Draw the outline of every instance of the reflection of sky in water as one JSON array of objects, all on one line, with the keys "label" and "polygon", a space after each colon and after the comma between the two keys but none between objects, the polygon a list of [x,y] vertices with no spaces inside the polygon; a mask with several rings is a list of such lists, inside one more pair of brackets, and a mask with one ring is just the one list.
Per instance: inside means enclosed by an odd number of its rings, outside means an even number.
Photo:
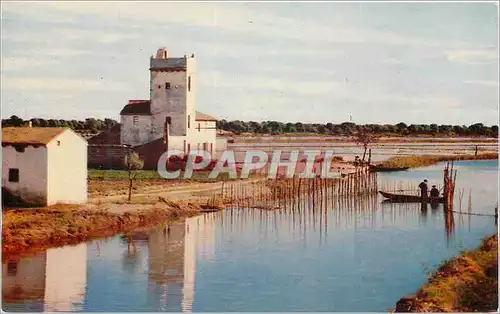
[{"label": "reflection of sky in water", "polygon": [[[402,296],[414,293],[426,280],[428,271],[445,259],[458,254],[460,250],[476,247],[482,237],[492,234],[496,228],[492,217],[454,215],[454,229],[450,238],[446,237],[444,212],[441,205],[436,209],[415,204],[380,204],[381,198],[355,203],[333,203],[322,210],[295,212],[248,210],[235,209],[188,219],[189,227],[173,229],[167,238],[161,228],[149,232],[149,240],[136,241],[135,250],[130,251],[126,241],[118,237],[91,243],[87,246],[86,292],[82,302],[84,311],[178,311],[182,308],[203,311],[387,311]],[[463,188],[472,189],[472,212],[492,214],[497,200],[497,161],[458,162],[457,190]],[[441,182],[443,164],[404,172],[379,174],[379,181],[396,180],[418,183],[425,178],[432,182]],[[182,274],[181,280],[169,280],[169,274]],[[467,210],[468,191],[464,197],[463,211]],[[189,285],[187,278],[195,278]]]}]

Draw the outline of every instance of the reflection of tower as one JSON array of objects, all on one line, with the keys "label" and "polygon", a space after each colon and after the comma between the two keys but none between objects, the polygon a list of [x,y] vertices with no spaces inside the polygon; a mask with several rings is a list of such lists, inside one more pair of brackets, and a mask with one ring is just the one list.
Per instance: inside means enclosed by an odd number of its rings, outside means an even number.
[{"label": "reflection of tower", "polygon": [[25,258],[19,261],[10,261],[3,264],[2,283],[2,290],[4,301],[27,300],[33,300],[44,301],[37,304],[39,311],[75,311],[82,310],[81,306],[84,299],[87,276],[87,245],[84,243],[76,246],[69,246],[47,250],[47,251]]},{"label": "reflection of tower", "polygon": [[194,298],[195,278],[197,251],[200,253],[200,257],[209,259],[213,257],[214,253],[214,249],[215,219],[213,214],[206,214],[202,216],[193,217],[186,219],[185,228],[184,262],[184,274],[183,297],[181,308],[183,312],[192,310],[192,306]]},{"label": "reflection of tower", "polygon": [[157,284],[160,288],[161,302],[159,310],[172,310],[178,311],[181,303],[182,293],[182,285],[184,277],[184,238],[185,234],[184,225],[180,224],[174,224],[170,226],[155,230],[149,234],[148,242],[149,254],[149,279]]},{"label": "reflection of tower", "polygon": [[151,232],[148,237],[149,259],[149,278],[151,282],[156,284],[155,289],[160,288],[156,295],[160,295],[158,310],[191,311],[194,298],[196,260],[198,251],[202,247],[203,256],[210,256],[214,254],[213,245],[213,240],[215,219],[210,215],[187,218],[184,224],[173,224],[168,227],[157,229]]},{"label": "reflection of tower", "polygon": [[87,244],[83,243],[75,246],[68,246],[60,248],[50,249],[46,252],[47,256],[46,264],[45,287],[45,311],[70,311],[81,310],[84,308],[74,305],[82,305],[84,300],[87,277]]},{"label": "reflection of tower", "polygon": [[198,238],[199,234],[198,217],[187,218],[185,224],[185,231],[184,254],[185,259],[184,264],[184,274],[183,293],[183,297],[181,305],[182,312],[191,311],[194,297],[195,272],[196,262],[196,242]]}]

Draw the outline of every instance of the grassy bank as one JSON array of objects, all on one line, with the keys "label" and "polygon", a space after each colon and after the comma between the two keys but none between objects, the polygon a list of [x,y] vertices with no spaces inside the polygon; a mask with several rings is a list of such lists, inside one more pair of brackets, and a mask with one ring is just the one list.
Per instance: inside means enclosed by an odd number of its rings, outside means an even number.
[{"label": "grassy bank", "polygon": [[[214,182],[232,180],[239,180],[239,178],[231,179],[228,173],[224,172],[220,173],[216,178],[209,178],[210,171],[194,171],[191,177],[185,179],[183,178],[184,172],[180,172],[179,178],[175,179],[165,179],[160,176],[156,170],[138,170],[136,176],[136,180],[162,180],[174,184],[181,182]],[[110,170],[88,169],[88,178],[91,180],[128,180],[128,172],[125,170]],[[251,173],[248,177],[257,177],[258,174]]]},{"label": "grassy bank", "polygon": [[4,210],[2,214],[3,225],[2,230],[2,247],[3,257],[13,254],[35,251],[42,249],[69,244],[74,244],[91,239],[109,236],[156,224],[160,222],[168,222],[195,215],[200,213],[200,205],[189,202],[179,202],[166,201],[149,206],[133,205],[133,210],[114,212],[102,207],[92,208],[84,208],[72,205],[60,205],[43,208],[31,209],[18,209]]},{"label": "grassy bank", "polygon": [[480,247],[474,250],[464,252],[459,256],[443,263],[430,278],[427,284],[422,287],[414,296],[404,297],[397,303],[396,312],[485,312],[496,311],[498,307],[498,236],[494,235],[484,239]]},{"label": "grassy bank", "polygon": [[408,156],[399,156],[393,157],[387,160],[377,164],[377,166],[386,167],[403,168],[408,167],[412,168],[432,165],[439,162],[457,160],[485,160],[498,159],[498,153],[484,153],[486,154],[470,155],[430,155]]}]

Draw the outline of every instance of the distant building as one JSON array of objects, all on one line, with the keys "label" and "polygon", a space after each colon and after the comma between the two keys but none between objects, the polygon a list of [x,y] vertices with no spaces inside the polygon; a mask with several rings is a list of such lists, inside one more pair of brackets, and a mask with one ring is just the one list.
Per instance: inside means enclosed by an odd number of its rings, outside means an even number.
[{"label": "distant building", "polygon": [[193,150],[205,150],[210,152],[215,159],[218,144],[221,150],[225,148],[225,141],[216,138],[216,118],[206,114],[196,111],[195,95],[196,91],[196,64],[194,55],[181,57],[169,57],[166,48],[160,48],[154,57],[150,57],[150,100],[129,100],[120,113],[121,119],[120,124],[119,139],[115,129],[107,134],[100,134],[89,140],[90,147],[89,152],[90,166],[99,166],[106,167],[103,153],[105,148],[108,155],[109,166],[118,162],[118,156],[127,152],[126,147],[131,147],[140,154],[145,161],[145,168],[155,168],[159,157],[166,150],[179,150],[185,154]]},{"label": "distant building", "polygon": [[83,203],[87,201],[87,142],[69,128],[13,127],[2,128],[2,191],[4,196],[9,196],[30,203],[38,205],[52,205],[58,203]]}]

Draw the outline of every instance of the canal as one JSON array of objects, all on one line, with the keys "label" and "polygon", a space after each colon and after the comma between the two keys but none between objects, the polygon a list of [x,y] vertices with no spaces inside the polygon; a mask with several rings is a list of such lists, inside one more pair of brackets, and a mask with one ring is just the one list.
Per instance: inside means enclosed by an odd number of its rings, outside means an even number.
[{"label": "canal", "polygon": [[[385,203],[378,197],[332,203],[323,210],[279,211],[265,211],[257,209],[231,209],[190,218],[186,222],[139,231],[126,238],[121,236],[48,250],[34,255],[4,262],[2,276],[3,311],[288,311],[386,311],[394,306],[400,297],[414,293],[427,279],[428,274],[442,261],[478,245],[482,238],[497,231],[493,217],[454,213],[452,225],[446,222],[442,206]],[[492,215],[498,200],[498,160],[486,161],[460,161],[455,164],[458,171],[454,210],[465,212],[469,211],[469,192],[472,213]],[[435,166],[379,175],[379,182],[402,182],[416,186],[425,178],[432,184],[442,184],[444,163]],[[461,207],[458,196],[459,191],[464,191]]]}]

